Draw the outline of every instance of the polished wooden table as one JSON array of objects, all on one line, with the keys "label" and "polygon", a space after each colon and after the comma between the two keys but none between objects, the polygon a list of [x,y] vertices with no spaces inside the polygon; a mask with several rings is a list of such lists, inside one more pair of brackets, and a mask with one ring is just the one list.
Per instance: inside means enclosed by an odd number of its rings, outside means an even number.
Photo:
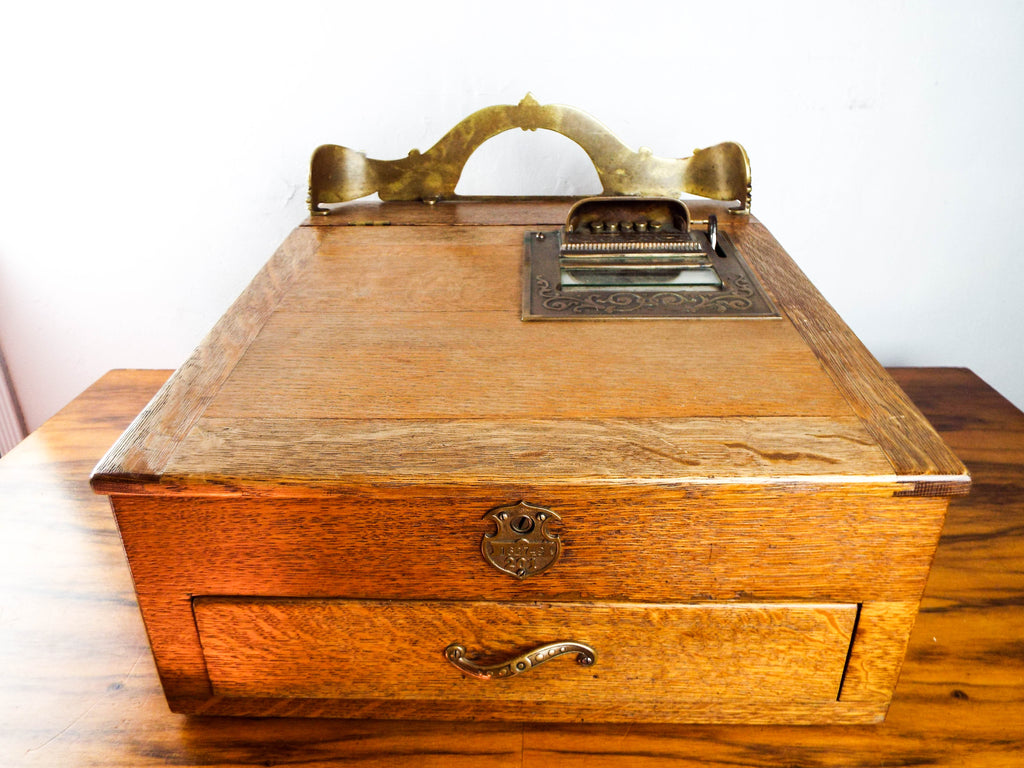
[{"label": "polished wooden table", "polygon": [[168,371],[113,371],[105,376],[0,461],[0,766],[362,766],[366,765],[453,766],[770,766],[1024,766],[1024,414],[965,369],[894,369],[893,374],[971,470],[975,482],[970,497],[954,498],[893,704],[883,725],[856,727],[544,725],[213,718],[190,718],[169,713],[161,693],[121,547],[105,498],[92,495],[87,480],[91,468],[166,378]]}]

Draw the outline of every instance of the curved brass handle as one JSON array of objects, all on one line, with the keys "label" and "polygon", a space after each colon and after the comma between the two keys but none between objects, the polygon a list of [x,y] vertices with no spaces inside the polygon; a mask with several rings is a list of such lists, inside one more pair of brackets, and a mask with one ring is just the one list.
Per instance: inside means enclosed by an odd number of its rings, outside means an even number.
[{"label": "curved brass handle", "polygon": [[389,161],[368,158],[364,153],[337,145],[318,146],[311,158],[308,201],[312,214],[328,213],[324,204],[345,202],[376,193],[383,201],[441,200],[458,199],[455,189],[468,158],[484,141],[514,128],[533,131],[543,129],[559,133],[579,145],[590,158],[601,182],[603,195],[679,197],[683,192],[719,200],[739,200],[740,206],[733,211],[748,214],[750,207],[750,164],[744,148],[731,141],[695,151],[692,157],[677,159],[654,156],[647,148],[634,152],[594,118],[583,111],[560,105],[541,105],[529,94],[516,105],[499,105],[481,109],[459,123],[426,152],[411,151],[407,157]]},{"label": "curved brass handle", "polygon": [[570,653],[577,653],[577,663],[584,666],[592,666],[596,661],[596,652],[585,644],[570,641],[547,644],[503,662],[489,666],[480,665],[466,658],[466,648],[459,644],[450,644],[445,651],[445,658],[464,673],[483,680],[504,679],[516,676],[548,660]]}]

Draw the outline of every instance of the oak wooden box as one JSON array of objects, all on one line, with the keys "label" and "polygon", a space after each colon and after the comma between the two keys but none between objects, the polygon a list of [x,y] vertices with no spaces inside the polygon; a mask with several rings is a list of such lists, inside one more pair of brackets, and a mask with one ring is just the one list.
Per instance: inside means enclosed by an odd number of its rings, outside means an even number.
[{"label": "oak wooden box", "polygon": [[[779,310],[780,318],[523,322],[520,313],[524,235],[562,225],[569,202],[353,203],[299,226],[95,470],[92,486],[110,496],[167,699],[174,711],[199,714],[595,721],[865,723],[885,717],[949,499],[970,486],[964,467],[758,221],[711,202],[692,202],[695,218],[714,213]],[[489,509],[522,501],[557,511],[563,554],[551,569],[521,580],[499,571],[480,554]],[[588,668],[561,657],[507,680],[474,680],[447,662],[444,649],[457,641],[490,662],[564,640],[586,642],[598,657]]]}]

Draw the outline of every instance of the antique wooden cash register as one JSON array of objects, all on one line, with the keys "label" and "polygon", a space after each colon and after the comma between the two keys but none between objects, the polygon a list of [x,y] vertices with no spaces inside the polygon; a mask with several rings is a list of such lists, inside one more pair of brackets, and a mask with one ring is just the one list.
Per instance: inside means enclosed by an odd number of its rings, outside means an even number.
[{"label": "antique wooden cash register", "polygon": [[[525,98],[520,104],[487,108],[466,119],[428,151],[385,162],[333,144],[315,151],[310,174],[311,218],[297,228],[93,472],[92,487],[110,497],[170,708],[192,714],[575,721],[868,723],[885,717],[950,496],[968,492],[966,470],[750,211],[750,170],[743,148],[727,142],[678,161],[628,149],[585,113]],[[580,144],[595,164],[604,194],[583,200],[458,197],[454,190],[464,163],[482,141],[511,128],[554,130]]]}]

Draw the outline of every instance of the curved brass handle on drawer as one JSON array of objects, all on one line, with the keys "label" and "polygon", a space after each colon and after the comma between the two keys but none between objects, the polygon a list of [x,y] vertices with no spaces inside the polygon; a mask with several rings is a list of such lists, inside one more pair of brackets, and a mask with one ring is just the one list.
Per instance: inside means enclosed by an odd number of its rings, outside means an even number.
[{"label": "curved brass handle on drawer", "polygon": [[570,641],[547,644],[498,664],[487,666],[480,665],[466,658],[466,648],[458,644],[450,644],[445,651],[445,658],[464,673],[483,680],[504,679],[516,676],[548,660],[570,653],[577,653],[577,663],[584,666],[592,666],[596,660],[595,650],[584,644]]}]

